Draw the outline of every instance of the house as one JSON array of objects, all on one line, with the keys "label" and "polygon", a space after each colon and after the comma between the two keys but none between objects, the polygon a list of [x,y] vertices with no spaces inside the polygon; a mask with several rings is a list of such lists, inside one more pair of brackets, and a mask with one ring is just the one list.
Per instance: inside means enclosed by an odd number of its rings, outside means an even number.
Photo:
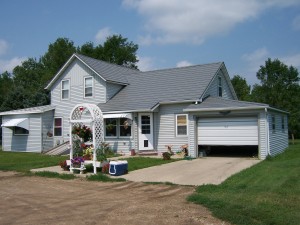
[{"label": "house", "polygon": [[49,83],[46,88],[51,91],[51,105],[26,109],[2,112],[3,146],[4,151],[19,151],[38,152],[45,151],[57,145],[68,141],[70,137],[70,113],[74,106],[80,103],[97,104],[103,113],[104,123],[104,135],[105,139],[115,151],[127,153],[132,149],[143,151],[155,151],[162,152],[166,150],[166,145],[173,145],[173,151],[178,151],[182,145],[188,144],[190,157],[198,157],[202,148],[209,148],[215,146],[242,146],[257,146],[259,159],[265,159],[267,155],[275,155],[283,151],[288,145],[288,123],[287,113],[264,104],[250,102],[238,101],[225,66],[223,62],[184,67],[143,72],[112,64],[74,53]]}]

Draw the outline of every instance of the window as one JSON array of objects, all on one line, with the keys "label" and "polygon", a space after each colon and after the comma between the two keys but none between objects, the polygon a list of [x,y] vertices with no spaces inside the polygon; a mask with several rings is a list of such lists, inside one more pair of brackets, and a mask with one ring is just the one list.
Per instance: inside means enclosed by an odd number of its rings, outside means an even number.
[{"label": "window", "polygon": [[131,125],[129,119],[125,118],[121,118],[119,119],[120,123],[119,129],[120,133],[120,136],[123,137],[130,137],[131,135]]},{"label": "window", "polygon": [[141,118],[141,133],[144,134],[150,134],[151,132],[150,116],[148,115],[142,115]]},{"label": "window", "polygon": [[69,99],[70,83],[70,81],[68,80],[63,80],[61,83],[61,99]]},{"label": "window", "polygon": [[92,97],[93,95],[93,78],[91,77],[87,77],[85,78],[84,79],[84,97]]},{"label": "window", "polygon": [[275,132],[276,128],[276,122],[274,114],[272,117],[272,131]]},{"label": "window", "polygon": [[114,138],[121,137],[131,137],[131,120],[127,118],[109,118],[105,119],[105,136],[108,137],[116,137]]},{"label": "window", "polygon": [[62,118],[55,118],[54,121],[54,136],[62,136]]},{"label": "window", "polygon": [[222,80],[221,76],[218,76],[218,96],[221,97],[222,97]]},{"label": "window", "polygon": [[28,130],[21,127],[16,127],[18,126],[14,127],[14,135],[28,135],[29,133],[29,131]]},{"label": "window", "polygon": [[105,120],[105,136],[110,137],[117,137],[117,119],[113,118],[108,118],[106,119]]},{"label": "window", "polygon": [[282,132],[286,131],[285,130],[285,120],[283,115],[281,118]]},{"label": "window", "polygon": [[176,135],[178,136],[182,136],[187,135],[187,115],[185,114],[178,114],[180,115],[176,115]]}]

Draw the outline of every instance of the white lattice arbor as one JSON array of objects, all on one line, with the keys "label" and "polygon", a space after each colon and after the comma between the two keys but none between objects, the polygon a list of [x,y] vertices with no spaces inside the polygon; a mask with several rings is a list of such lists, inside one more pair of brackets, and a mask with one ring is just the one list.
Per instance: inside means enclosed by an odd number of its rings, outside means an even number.
[{"label": "white lattice arbor", "polygon": [[96,175],[96,150],[101,147],[101,144],[104,140],[103,115],[100,109],[97,105],[93,104],[88,104],[82,103],[84,104],[77,104],[73,109],[71,112],[70,117],[70,146],[71,144],[70,153],[70,160],[73,159],[75,141],[78,140],[78,136],[76,134],[72,134],[72,130],[74,126],[76,126],[81,125],[81,126],[85,125],[91,128],[92,132],[93,154],[93,160],[94,172]]}]

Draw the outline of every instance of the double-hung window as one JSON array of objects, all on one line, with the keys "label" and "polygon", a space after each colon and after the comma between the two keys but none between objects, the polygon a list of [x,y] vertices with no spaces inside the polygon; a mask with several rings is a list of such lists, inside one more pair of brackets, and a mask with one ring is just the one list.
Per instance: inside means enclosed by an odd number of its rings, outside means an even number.
[{"label": "double-hung window", "polygon": [[176,115],[176,136],[186,136],[187,134],[187,128],[188,130],[187,122],[188,124],[187,114],[180,114]]},{"label": "double-hung window", "polygon": [[274,133],[276,130],[276,120],[274,115],[273,114],[271,118],[272,122],[272,132]]},{"label": "double-hung window", "polygon": [[62,80],[61,85],[61,99],[65,100],[68,99],[69,99],[70,91],[70,80]]},{"label": "double-hung window", "polygon": [[54,136],[62,136],[62,118],[54,118]]},{"label": "double-hung window", "polygon": [[222,97],[222,80],[221,76],[218,76],[218,96],[221,97]]},{"label": "double-hung window", "polygon": [[108,137],[116,137],[114,138],[121,137],[119,138],[126,137],[131,137],[131,120],[127,118],[109,118],[105,119],[105,136]]},{"label": "double-hung window", "polygon": [[89,97],[93,97],[93,77],[85,77],[84,80],[84,96],[85,98]]}]

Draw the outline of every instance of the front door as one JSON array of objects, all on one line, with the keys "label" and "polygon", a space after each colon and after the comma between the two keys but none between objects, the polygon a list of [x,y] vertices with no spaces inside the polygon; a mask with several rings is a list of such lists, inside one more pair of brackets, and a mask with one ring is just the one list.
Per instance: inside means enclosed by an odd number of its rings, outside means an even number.
[{"label": "front door", "polygon": [[153,150],[153,114],[151,113],[139,113],[139,150]]}]

